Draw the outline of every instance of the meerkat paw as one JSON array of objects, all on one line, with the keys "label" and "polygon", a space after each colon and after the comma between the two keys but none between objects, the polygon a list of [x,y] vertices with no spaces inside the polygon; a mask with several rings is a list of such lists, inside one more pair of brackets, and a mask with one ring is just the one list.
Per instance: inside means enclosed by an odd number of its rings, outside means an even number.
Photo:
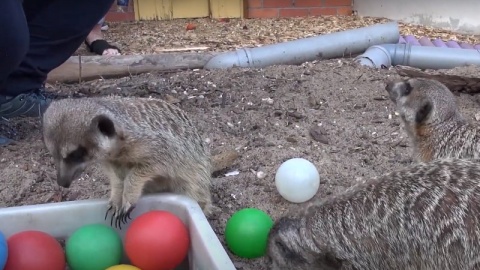
[{"label": "meerkat paw", "polygon": [[116,226],[118,226],[121,230],[121,225],[124,224],[125,224],[131,219],[130,215],[136,206],[136,204],[133,204],[127,201],[124,201],[123,205],[118,214],[116,218]]},{"label": "meerkat paw", "polygon": [[218,216],[222,213],[222,209],[221,208],[217,206],[211,205],[207,210],[205,213],[206,217],[208,218],[212,218]]},{"label": "meerkat paw", "polygon": [[115,219],[115,227],[121,229],[122,229],[122,224],[126,224],[131,217],[130,216],[131,212],[132,212],[136,205],[134,203],[133,205],[128,202],[127,202],[122,205],[119,206],[112,203],[109,203],[109,207],[106,214],[105,219],[110,211],[113,211],[110,224],[112,227]]},{"label": "meerkat paw", "polygon": [[105,221],[110,211],[112,214],[110,224],[112,227],[115,219],[115,227],[121,229],[122,224],[124,224],[129,220],[127,219],[131,219],[130,215],[131,211],[135,208],[135,204],[131,204],[130,202],[126,201],[119,200],[115,198],[111,198],[108,203],[108,208],[105,215]]},{"label": "meerkat paw", "polygon": [[[122,225],[127,223],[131,218],[130,213],[135,209],[137,200],[138,200],[136,196],[132,196],[132,194],[127,192],[124,192],[121,205],[119,205],[114,213],[115,221],[115,227],[121,228]],[[113,221],[113,217],[112,215],[112,219]]]},{"label": "meerkat paw", "polygon": [[216,206],[211,203],[199,203],[200,206],[204,214],[207,218],[211,218],[220,214],[222,211],[220,207]]}]

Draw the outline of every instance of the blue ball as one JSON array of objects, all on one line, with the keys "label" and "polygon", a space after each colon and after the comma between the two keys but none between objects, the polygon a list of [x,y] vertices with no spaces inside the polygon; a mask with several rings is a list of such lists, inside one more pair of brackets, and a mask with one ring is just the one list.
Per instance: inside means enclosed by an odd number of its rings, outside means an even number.
[{"label": "blue ball", "polygon": [[0,270],[3,270],[6,264],[7,259],[8,255],[8,251],[7,242],[5,236],[0,231]]}]

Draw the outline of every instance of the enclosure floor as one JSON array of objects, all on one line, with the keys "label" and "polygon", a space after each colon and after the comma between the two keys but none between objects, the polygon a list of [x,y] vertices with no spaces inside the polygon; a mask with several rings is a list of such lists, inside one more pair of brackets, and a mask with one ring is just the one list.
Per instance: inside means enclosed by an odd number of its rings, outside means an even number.
[{"label": "enclosure floor", "polygon": [[[374,177],[411,163],[409,142],[391,103],[386,97],[384,80],[398,75],[392,70],[377,70],[356,67],[348,59],[323,61],[297,66],[276,66],[255,70],[239,69],[207,71],[202,70],[163,74],[149,74],[112,80],[101,80],[72,85],[57,85],[48,87],[57,94],[80,96],[120,95],[162,98],[174,103],[189,113],[196,123],[204,137],[210,139],[213,154],[234,146],[240,151],[241,157],[228,171],[238,170],[240,174],[232,176],[218,175],[213,179],[213,199],[224,212],[209,221],[223,244],[223,232],[227,219],[236,211],[246,207],[256,207],[265,211],[275,220],[292,205],[279,196],[274,184],[274,175],[279,165],[289,158],[302,157],[312,161],[317,167],[321,176],[321,185],[316,198],[322,198],[330,194],[336,194],[360,179]],[[60,189],[55,182],[55,172],[51,157],[44,147],[41,137],[39,120],[17,119],[0,125],[0,133],[8,133],[17,140],[16,144],[0,149],[0,207],[95,198],[107,198],[109,190],[107,182],[97,168],[90,168],[83,178],[74,183],[70,189]],[[478,109],[476,97],[461,93],[458,97],[462,112],[471,120]],[[244,260],[230,254],[238,269],[269,269],[263,258],[252,260]],[[266,172],[266,177],[260,179],[256,177],[258,171]],[[468,74],[468,67],[457,71]],[[314,127],[316,136],[309,135]]]},{"label": "enclosure floor", "polygon": [[[221,52],[244,47],[253,47],[335,32],[369,26],[374,24],[388,22],[389,20],[384,18],[349,16],[322,16],[320,17],[305,17],[273,19],[231,19],[227,22],[218,20],[205,18],[197,19],[179,19],[164,21],[145,21],[114,23],[109,23],[110,29],[104,32],[106,39],[119,47],[123,54],[152,54],[159,53],[166,49],[174,49],[192,47],[206,47],[201,50]],[[447,30],[399,22],[400,35],[413,35],[417,38],[424,36],[434,39],[439,38],[445,41],[452,40],[474,44],[480,43],[480,36],[458,34]],[[94,54],[87,51],[83,44],[76,53],[81,55]],[[195,30],[186,31],[187,24],[192,24],[196,26]]]}]

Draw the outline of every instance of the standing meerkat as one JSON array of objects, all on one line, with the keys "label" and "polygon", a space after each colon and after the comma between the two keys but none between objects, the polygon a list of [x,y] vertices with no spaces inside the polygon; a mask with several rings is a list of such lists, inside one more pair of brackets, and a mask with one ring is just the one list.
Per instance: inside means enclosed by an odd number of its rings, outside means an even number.
[{"label": "standing meerkat", "polygon": [[445,85],[435,80],[427,79],[414,78],[405,80],[399,79],[387,82],[385,89],[388,93],[391,100],[395,105],[400,116],[405,129],[413,145],[414,158],[424,162],[439,158],[480,158],[480,129],[465,119],[461,114],[457,105],[455,96],[451,92]]},{"label": "standing meerkat", "polygon": [[93,162],[98,162],[110,180],[111,191],[109,201],[109,211],[113,211],[112,220],[116,216],[116,225],[120,226],[127,218],[142,194],[167,191],[186,195],[197,201],[207,216],[211,213],[212,208],[210,188],[212,172],[230,165],[238,157],[235,151],[227,152],[211,159],[208,149],[191,120],[180,108],[158,99],[111,97],[101,97],[97,98],[65,99],[53,101],[43,115],[43,136],[46,147],[53,157],[57,171],[57,185],[67,188],[79,177],[87,166]]},{"label": "standing meerkat", "polygon": [[267,256],[271,261],[273,270],[291,269],[312,270],[316,269],[383,270],[389,269],[418,270],[449,270],[458,269],[467,270],[480,269],[480,159],[467,160],[457,159],[439,159],[428,163],[419,163],[348,188],[345,192],[308,205],[300,214],[286,215],[278,220],[270,231]]}]

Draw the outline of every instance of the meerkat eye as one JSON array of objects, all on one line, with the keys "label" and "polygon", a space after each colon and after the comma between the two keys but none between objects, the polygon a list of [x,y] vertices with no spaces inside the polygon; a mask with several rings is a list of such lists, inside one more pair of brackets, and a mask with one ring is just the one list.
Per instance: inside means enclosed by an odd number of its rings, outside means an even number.
[{"label": "meerkat eye", "polygon": [[410,83],[409,82],[405,82],[404,86],[405,88],[403,94],[405,96],[409,95],[411,93],[412,89],[412,87]]},{"label": "meerkat eye", "polygon": [[72,151],[65,159],[66,162],[73,163],[79,163],[84,162],[85,158],[87,154],[87,150],[85,147],[81,146],[79,146],[76,150]]}]

